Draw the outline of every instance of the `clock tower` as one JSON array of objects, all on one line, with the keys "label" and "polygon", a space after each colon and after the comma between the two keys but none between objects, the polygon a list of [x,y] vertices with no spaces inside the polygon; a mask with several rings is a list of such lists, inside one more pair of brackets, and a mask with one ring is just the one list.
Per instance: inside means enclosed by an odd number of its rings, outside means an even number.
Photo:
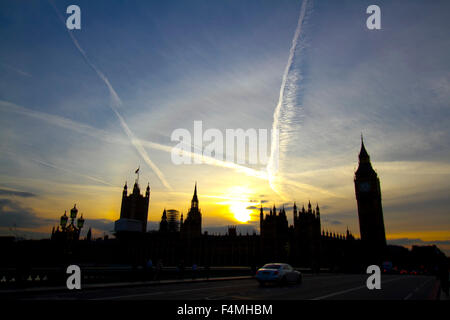
[{"label": "clock tower", "polygon": [[373,168],[370,161],[370,157],[365,148],[362,136],[361,137],[361,149],[359,155],[359,165],[356,171],[354,180],[358,211],[361,239],[365,246],[369,250],[374,254],[381,254],[386,246],[386,241],[381,196],[380,182],[377,174]]}]

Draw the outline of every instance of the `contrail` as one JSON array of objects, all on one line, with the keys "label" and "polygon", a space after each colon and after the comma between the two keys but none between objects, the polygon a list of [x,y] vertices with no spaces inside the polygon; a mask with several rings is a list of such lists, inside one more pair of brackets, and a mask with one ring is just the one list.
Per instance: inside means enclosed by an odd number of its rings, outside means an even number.
[{"label": "contrail", "polygon": [[129,144],[129,141],[122,136],[116,135],[104,130],[93,127],[83,123],[73,121],[73,120],[56,115],[51,114],[30,109],[4,100],[0,100],[0,110],[11,112],[43,121],[62,128],[71,130],[75,132],[99,139],[107,143],[120,144]]},{"label": "contrail", "polygon": [[[301,33],[304,20],[306,15],[308,0],[303,0],[297,25],[290,50],[287,64],[283,75],[281,87],[280,89],[279,100],[274,112],[273,119],[271,146],[270,156],[267,168],[270,186],[276,193],[274,182],[275,174],[278,168],[278,155],[280,148],[279,139],[283,138],[290,124],[290,119],[293,114],[293,110],[294,106],[292,104],[288,105],[290,101],[289,96],[287,103],[285,100],[287,94],[284,92],[288,89],[288,86],[296,86],[295,81],[297,77],[291,75],[291,68],[296,51],[299,37]],[[286,114],[283,120],[286,123],[281,123],[280,118],[282,113]],[[292,88],[294,92],[296,88]]]},{"label": "contrail", "polygon": [[[115,136],[107,131],[101,130],[86,124],[81,123],[59,116],[33,110],[27,108],[4,100],[0,100],[0,109],[7,111],[34,118],[51,124],[60,127],[101,140],[108,143],[126,145],[130,144],[130,141],[120,136]],[[202,161],[202,163],[213,166],[231,169],[244,174],[248,176],[267,181],[270,180],[266,170],[258,170],[228,161],[218,159],[193,152],[187,151],[182,149],[146,140],[138,140],[137,143],[147,148],[162,151],[167,153],[178,152]],[[283,181],[285,184],[294,186],[298,188],[321,193],[337,197],[338,195],[333,194],[323,189],[304,184],[300,184],[294,179],[289,179],[285,177]]]},{"label": "contrail", "polygon": [[42,165],[50,168],[59,170],[67,172],[71,174],[74,174],[88,179],[102,184],[108,186],[115,187],[114,185],[96,177],[84,174],[81,174],[68,169],[57,166],[53,164],[36,159],[31,159],[32,161]]},{"label": "contrail", "polygon": [[[153,162],[148,155],[146,151],[140,142],[135,136],[117,109],[119,107],[122,105],[122,101],[108,79],[99,68],[90,61],[86,53],[72,33],[68,28],[67,31],[73,43],[76,47],[82,56],[85,61],[94,71],[98,76],[105,84],[109,90],[110,96],[113,102],[110,106],[112,110],[118,118],[122,128],[135,148],[143,159],[155,173],[166,188],[172,189],[162,173],[159,169]],[[50,3],[53,7],[59,18],[65,26],[65,20],[51,0]]]},{"label": "contrail", "polygon": [[30,77],[32,77],[33,76],[29,73],[19,69],[7,64],[3,63],[0,64],[1,65],[6,68],[11,70],[23,76]]},{"label": "contrail", "polygon": [[[130,141],[120,136],[113,135],[107,131],[96,128],[86,124],[74,121],[70,119],[55,115],[33,110],[4,100],[0,100],[0,110],[11,112],[41,120],[56,126],[71,130],[75,132],[99,139],[108,143],[126,145],[130,144]],[[201,161],[206,164],[220,167],[233,169],[243,173],[249,176],[267,180],[267,173],[264,171],[257,170],[231,162],[214,158],[197,153],[184,150],[180,148],[170,146],[150,141],[138,139],[134,138],[135,145],[171,153],[175,151]],[[120,120],[124,122],[120,114],[116,114]],[[128,128],[125,123],[122,124],[127,128]]]},{"label": "contrail", "polygon": [[[94,176],[76,172],[53,164],[48,162],[33,158],[27,158],[26,160],[54,169],[63,171],[67,172],[71,174],[77,175],[107,186],[114,187],[116,186],[112,184]],[[13,152],[9,150],[2,150],[2,152],[8,154],[13,157],[17,159],[17,158],[21,158],[20,155],[15,152]]]}]

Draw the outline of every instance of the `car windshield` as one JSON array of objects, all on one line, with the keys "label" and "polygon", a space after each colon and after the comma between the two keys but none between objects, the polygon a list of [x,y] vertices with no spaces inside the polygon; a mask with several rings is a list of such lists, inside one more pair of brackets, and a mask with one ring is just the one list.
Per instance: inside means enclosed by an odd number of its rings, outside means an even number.
[{"label": "car windshield", "polygon": [[271,264],[267,264],[263,266],[263,268],[268,269],[280,269],[281,265]]}]

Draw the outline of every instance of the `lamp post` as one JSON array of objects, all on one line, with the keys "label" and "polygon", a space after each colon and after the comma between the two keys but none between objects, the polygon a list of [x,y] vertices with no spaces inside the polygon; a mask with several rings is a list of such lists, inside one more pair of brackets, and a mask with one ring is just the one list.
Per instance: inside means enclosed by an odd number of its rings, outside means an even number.
[{"label": "lamp post", "polygon": [[66,212],[67,214],[66,210],[63,216],[61,216],[60,220],[60,224],[63,230],[65,230],[66,224],[67,226],[68,218]]},{"label": "lamp post", "polygon": [[79,230],[81,230],[84,224],[84,220],[85,221],[83,217],[83,214],[81,214],[81,216],[77,221],[77,226]]},{"label": "lamp post", "polygon": [[70,212],[71,224],[74,225],[74,220],[75,220],[78,213],[78,209],[76,208],[76,204],[74,204],[74,206],[71,210]]},{"label": "lamp post", "polygon": [[[78,240],[79,236],[84,225],[85,220],[83,217],[83,213],[76,221],[78,210],[75,203],[75,205],[70,211],[70,216],[68,216],[67,215],[67,211],[65,211],[64,215],[61,216],[60,221],[60,225],[62,229],[62,234],[64,234],[64,238],[67,239],[74,239]],[[68,224],[69,221],[69,217],[70,217],[70,223]]]}]

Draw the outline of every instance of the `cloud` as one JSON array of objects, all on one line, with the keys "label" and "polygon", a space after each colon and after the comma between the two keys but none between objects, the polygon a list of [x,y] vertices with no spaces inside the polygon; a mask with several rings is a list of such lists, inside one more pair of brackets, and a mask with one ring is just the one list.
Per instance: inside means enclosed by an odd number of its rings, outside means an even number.
[{"label": "cloud", "polygon": [[48,232],[44,232],[34,231],[27,229],[12,229],[10,226],[9,228],[3,227],[0,226],[0,235],[7,236],[11,236],[15,237],[19,239],[35,239],[33,240],[49,239],[51,235],[50,231]]},{"label": "cloud", "polygon": [[[260,210],[260,207],[256,206],[249,206],[245,208],[249,210]],[[263,211],[265,212],[269,212],[273,207],[271,206],[269,207],[263,207]],[[289,213],[289,211],[292,211],[292,207],[285,207],[286,214],[287,213]],[[278,213],[281,210],[282,206],[280,207],[276,207]]]},{"label": "cloud", "polygon": [[418,238],[400,238],[396,239],[387,239],[387,243],[391,245],[398,245],[408,247],[410,247],[414,245],[425,246],[435,245],[448,256],[450,255],[450,239],[444,240],[425,240]]},{"label": "cloud", "polygon": [[[50,227],[59,224],[58,216],[54,219],[50,219],[37,216],[33,209],[25,207],[17,201],[8,199],[0,199],[0,232],[11,234],[12,230],[17,230],[18,235],[23,237],[36,239],[49,238],[50,236]],[[114,230],[114,221],[106,219],[90,219],[85,217],[85,224],[83,230],[84,235],[90,227],[98,231],[110,233]],[[29,229],[42,227],[45,226],[49,226],[49,232],[47,233],[29,230]]]},{"label": "cloud", "polygon": [[329,224],[334,225],[340,225],[343,223],[337,220],[326,220]]},{"label": "cloud", "polygon": [[19,191],[7,189],[0,188],[0,196],[15,196],[19,197],[28,198],[36,197],[37,195],[33,193],[29,192]]},{"label": "cloud", "polygon": [[10,228],[14,227],[19,228],[34,228],[54,224],[56,220],[43,218],[37,216],[33,209],[28,208],[24,207],[18,202],[14,200],[6,199],[0,199],[0,227],[6,227]]},{"label": "cloud", "polygon": [[408,246],[415,245],[450,245],[450,239],[448,240],[423,240],[419,238],[399,238],[397,239],[391,239],[387,240],[388,243],[396,245],[404,245]]},{"label": "cloud", "polygon": [[[348,219],[349,215],[337,213],[337,214],[326,215],[321,212],[321,218],[322,228],[323,228],[327,229],[330,225],[334,226],[343,225],[342,219],[343,220],[344,220]],[[352,218],[355,216],[351,215],[349,216]]]},{"label": "cloud", "polygon": [[105,232],[112,232],[114,229],[114,222],[113,220],[105,219],[92,219],[86,218],[85,220],[85,224],[83,228],[84,229],[86,230],[90,228]]}]

